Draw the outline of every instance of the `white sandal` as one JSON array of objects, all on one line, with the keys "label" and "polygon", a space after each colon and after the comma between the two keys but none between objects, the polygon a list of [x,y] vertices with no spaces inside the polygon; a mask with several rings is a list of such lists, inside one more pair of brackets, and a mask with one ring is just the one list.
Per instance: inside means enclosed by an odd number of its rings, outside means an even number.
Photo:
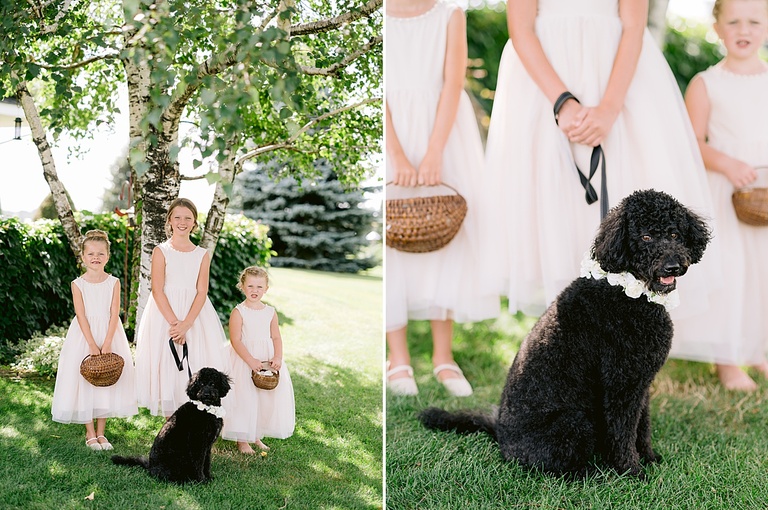
[{"label": "white sandal", "polygon": [[[418,394],[418,389],[414,378],[413,377],[413,368],[409,365],[400,365],[391,369],[387,370],[386,374],[387,380],[387,386],[393,394],[405,396],[414,396]],[[404,371],[408,373],[408,377],[404,377],[391,380],[389,378],[390,376]],[[387,366],[389,369],[389,362],[387,362]]]},{"label": "white sandal", "polygon": [[99,445],[100,445],[102,450],[113,450],[113,447],[109,441],[105,436],[101,435],[97,436],[97,440],[100,438],[102,438],[106,441],[103,443],[100,442]]},{"label": "white sandal", "polygon": [[100,443],[98,443],[98,441],[97,437],[92,437],[94,438],[87,438],[85,442],[86,446],[92,450],[97,451],[101,451],[102,447]]},{"label": "white sandal", "polygon": [[[459,397],[465,397],[473,394],[473,390],[470,384],[464,376],[462,370],[455,364],[448,363],[439,365],[433,369],[433,374],[438,380],[447,390],[452,396]],[[449,370],[456,373],[461,377],[455,378],[450,378],[440,381],[437,375],[444,370]]]}]

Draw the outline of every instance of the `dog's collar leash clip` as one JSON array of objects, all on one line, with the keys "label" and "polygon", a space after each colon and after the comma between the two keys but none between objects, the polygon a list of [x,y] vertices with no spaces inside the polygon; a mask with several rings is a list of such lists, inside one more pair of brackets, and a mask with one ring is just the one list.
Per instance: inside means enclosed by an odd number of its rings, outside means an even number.
[{"label": "dog's collar leash clip", "polygon": [[205,404],[200,401],[194,400],[189,401],[194,404],[200,410],[205,411],[219,418],[223,418],[225,415],[225,409],[221,406],[213,406]]},{"label": "dog's collar leash clip", "polygon": [[581,277],[592,278],[599,280],[605,278],[610,285],[622,287],[629,298],[636,299],[642,295],[646,296],[649,302],[657,303],[663,306],[669,311],[675,308],[680,304],[680,300],[678,290],[676,289],[666,294],[660,294],[647,288],[645,284],[635,278],[630,272],[614,273],[610,273],[603,270],[597,261],[591,258],[590,254],[587,251],[581,264]]}]

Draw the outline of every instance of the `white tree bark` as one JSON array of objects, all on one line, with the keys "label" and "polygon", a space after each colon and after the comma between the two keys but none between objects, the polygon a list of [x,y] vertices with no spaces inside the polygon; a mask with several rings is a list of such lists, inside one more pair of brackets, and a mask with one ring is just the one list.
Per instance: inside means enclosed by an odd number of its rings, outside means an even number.
[{"label": "white tree bark", "polygon": [[648,27],[657,44],[661,48],[663,48],[666,31],[666,12],[669,4],[669,0],[649,0],[649,4]]},{"label": "white tree bark", "polygon": [[43,169],[43,174],[50,188],[57,214],[66,234],[71,249],[79,261],[82,235],[77,224],[63,184],[59,179],[50,146],[47,139],[45,130],[40,119],[39,112],[29,91],[26,82],[21,82],[17,88],[17,97],[20,102],[27,121],[31,129],[32,139],[36,146]]},{"label": "white tree bark", "polygon": [[212,260],[219,236],[226,214],[227,205],[229,204],[230,198],[224,188],[224,184],[232,184],[237,174],[243,168],[236,164],[235,152],[230,152],[225,160],[219,165],[218,172],[220,179],[216,184],[213,200],[207,215],[206,222],[201,239],[200,246],[207,249]]}]

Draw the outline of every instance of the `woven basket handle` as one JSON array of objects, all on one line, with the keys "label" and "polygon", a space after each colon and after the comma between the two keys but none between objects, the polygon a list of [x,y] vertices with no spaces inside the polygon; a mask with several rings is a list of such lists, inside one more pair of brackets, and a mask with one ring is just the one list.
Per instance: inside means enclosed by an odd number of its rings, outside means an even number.
[{"label": "woven basket handle", "polygon": [[269,365],[270,361],[268,360],[260,360],[260,361],[262,365],[262,370],[264,370],[266,364],[266,369],[267,369],[275,373],[279,373],[279,370],[276,370],[274,369]]},{"label": "woven basket handle", "polygon": [[[81,362],[82,365],[82,361],[86,361],[84,360],[90,357],[94,355],[88,354]],[[99,354],[97,355],[101,355],[102,354],[101,349],[100,347],[99,350]]]},{"label": "woven basket handle", "polygon": [[[452,186],[444,182],[442,182],[439,184],[435,186],[443,186],[448,188],[455,192],[457,195],[461,195],[458,190],[457,190]],[[390,184],[394,185],[393,182],[394,181],[390,181],[385,184],[385,187],[390,185]],[[415,186],[418,187],[422,187],[427,185],[418,185],[420,186]]]}]

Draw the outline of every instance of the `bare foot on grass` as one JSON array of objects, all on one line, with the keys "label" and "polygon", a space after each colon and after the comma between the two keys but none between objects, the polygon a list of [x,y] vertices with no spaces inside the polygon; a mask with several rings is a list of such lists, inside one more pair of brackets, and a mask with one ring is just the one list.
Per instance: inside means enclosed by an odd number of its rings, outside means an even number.
[{"label": "bare foot on grass", "polygon": [[716,365],[718,377],[725,388],[731,391],[743,391],[750,392],[757,389],[757,384],[740,367],[732,365]]},{"label": "bare foot on grass", "polygon": [[241,453],[249,455],[254,454],[255,452],[251,446],[246,442],[239,442],[238,440],[237,445],[238,449]]}]

